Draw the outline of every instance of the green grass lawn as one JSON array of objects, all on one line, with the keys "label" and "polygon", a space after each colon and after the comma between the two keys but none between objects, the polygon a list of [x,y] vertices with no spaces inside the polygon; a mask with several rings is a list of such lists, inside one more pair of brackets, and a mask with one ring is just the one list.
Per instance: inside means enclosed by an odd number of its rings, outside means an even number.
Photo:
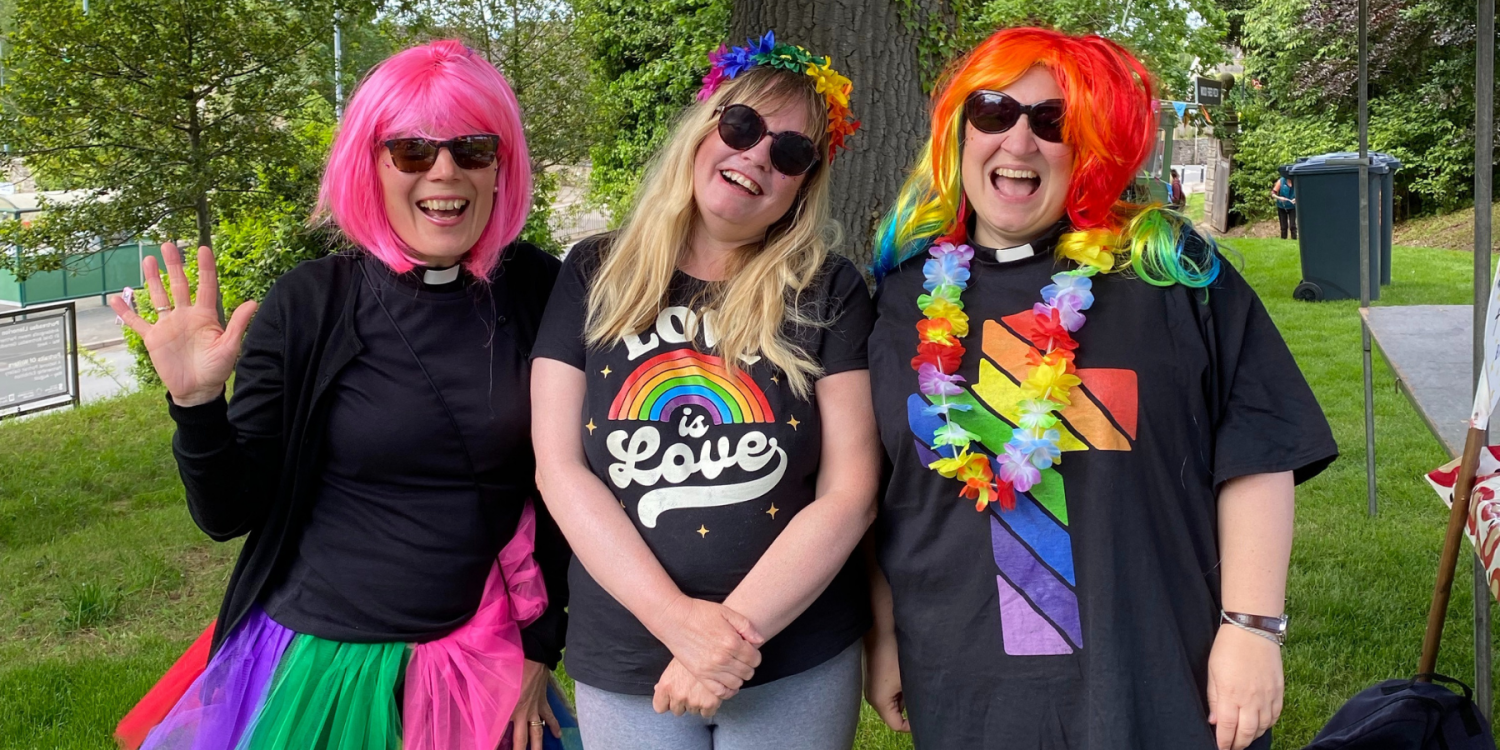
[{"label": "green grass lawn", "polygon": [[1182,210],[1195,224],[1203,224],[1204,214],[1205,193],[1196,193],[1188,194]]},{"label": "green grass lawn", "polygon": [[[169,447],[171,429],[159,391],[150,391],[30,420],[0,424],[0,748],[109,748],[112,725],[157,678],[214,614],[237,546],[212,544],[195,529],[185,510]],[[1288,691],[1277,747],[1300,748],[1348,696],[1377,681],[1414,672],[1446,515],[1420,476],[1445,460],[1441,449],[1400,394],[1379,357],[1375,374],[1380,516],[1366,518],[1359,327],[1355,302],[1300,304],[1289,297],[1300,277],[1295,243],[1273,240],[1234,240],[1243,268],[1279,325],[1331,421],[1344,457],[1298,492],[1297,536],[1288,593],[1292,638],[1285,650]],[[1385,290],[1382,304],[1465,303],[1472,293],[1470,255],[1450,251],[1397,247],[1393,285]],[[1467,681],[1473,679],[1469,566],[1461,564],[1439,669]],[[856,747],[866,750],[908,748],[909,741],[882,728],[867,707]]]}]

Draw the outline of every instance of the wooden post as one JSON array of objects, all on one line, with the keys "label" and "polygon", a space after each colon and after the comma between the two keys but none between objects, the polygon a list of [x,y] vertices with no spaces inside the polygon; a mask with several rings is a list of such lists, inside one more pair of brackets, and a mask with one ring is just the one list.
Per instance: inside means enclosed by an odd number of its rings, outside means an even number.
[{"label": "wooden post", "polygon": [[1433,673],[1435,669],[1456,567],[1470,510],[1470,502],[1480,453],[1486,441],[1487,431],[1471,427],[1468,432],[1458,474],[1455,481],[1454,497],[1447,527],[1420,657],[1418,674]]}]

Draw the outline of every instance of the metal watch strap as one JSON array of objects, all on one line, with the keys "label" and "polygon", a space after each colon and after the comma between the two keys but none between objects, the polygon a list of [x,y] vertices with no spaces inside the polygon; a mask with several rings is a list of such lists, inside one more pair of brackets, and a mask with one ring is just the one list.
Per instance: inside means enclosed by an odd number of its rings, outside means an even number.
[{"label": "metal watch strap", "polygon": [[1279,645],[1284,645],[1287,631],[1287,616],[1272,617],[1226,611],[1221,610],[1221,620],[1267,638],[1275,642]]}]

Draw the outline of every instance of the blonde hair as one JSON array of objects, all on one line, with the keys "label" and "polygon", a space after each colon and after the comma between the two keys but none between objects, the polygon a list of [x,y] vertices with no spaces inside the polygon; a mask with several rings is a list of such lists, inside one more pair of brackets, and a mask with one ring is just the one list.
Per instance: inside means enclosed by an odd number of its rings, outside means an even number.
[{"label": "blonde hair", "polygon": [[[764,241],[740,249],[732,258],[725,281],[712,283],[702,302],[716,311],[712,327],[713,346],[732,374],[744,360],[760,355],[785,374],[794,393],[805,399],[822,368],[811,355],[789,339],[785,327],[822,327],[828,324],[803,306],[802,294],[812,283],[841,234],[829,211],[830,186],[825,103],[809,76],[758,66],[723,84],[713,96],[684,110],[664,147],[654,158],[636,196],[634,207],[608,248],[589,291],[585,341],[589,347],[603,347],[648,328],[666,305],[670,280],[689,250],[690,233],[698,216],[693,190],[694,161],[699,146],[717,126],[717,108],[740,102],[767,114],[779,106],[803,106],[808,114],[809,130],[822,160],[810,171],[788,213],[770,226]],[[685,331],[690,341],[696,339],[696,330]]]}]

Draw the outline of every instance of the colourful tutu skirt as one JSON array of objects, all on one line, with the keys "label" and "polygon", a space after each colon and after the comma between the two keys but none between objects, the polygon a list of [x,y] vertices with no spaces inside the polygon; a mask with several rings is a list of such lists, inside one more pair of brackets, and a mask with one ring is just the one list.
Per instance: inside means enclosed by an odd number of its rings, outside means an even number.
[{"label": "colourful tutu skirt", "polygon": [[[255,607],[209,660],[212,624],[118,726],[115,737],[126,750],[281,750],[287,748],[334,750],[487,750],[510,746],[509,722],[520,693],[524,658],[519,631],[546,608],[546,588],[533,557],[535,516],[528,503],[516,533],[492,566],[478,611],[471,620],[444,638],[424,643],[343,643],[292,632]],[[563,705],[559,720],[575,725]]]}]

